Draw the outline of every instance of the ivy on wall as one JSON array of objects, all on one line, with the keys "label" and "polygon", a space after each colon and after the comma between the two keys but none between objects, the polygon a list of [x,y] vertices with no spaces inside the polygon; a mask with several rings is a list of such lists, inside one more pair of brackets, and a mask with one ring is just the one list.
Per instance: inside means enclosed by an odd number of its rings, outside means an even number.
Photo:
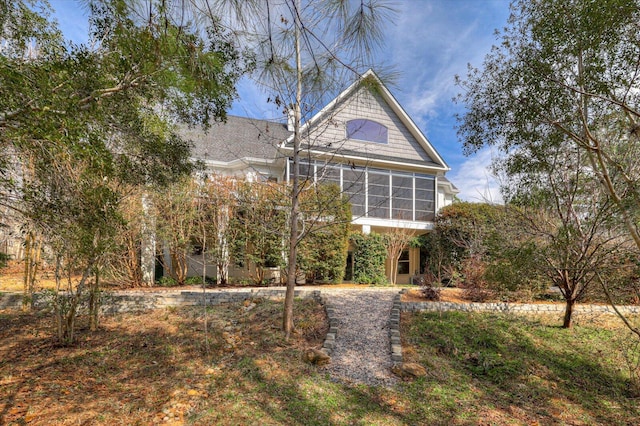
[{"label": "ivy on wall", "polygon": [[387,256],[387,251],[384,237],[376,233],[372,233],[367,235],[360,233],[353,233],[350,238],[354,248],[353,254],[354,262],[353,281],[362,284],[385,284],[388,282],[385,272],[385,263]]},{"label": "ivy on wall", "polygon": [[339,186],[331,184],[324,184],[307,188],[301,195],[301,210],[305,219],[304,227],[305,231],[298,247],[298,264],[301,270],[305,271],[307,283],[320,282],[340,283],[343,279],[345,271],[351,219],[351,208],[347,198],[342,196]]}]

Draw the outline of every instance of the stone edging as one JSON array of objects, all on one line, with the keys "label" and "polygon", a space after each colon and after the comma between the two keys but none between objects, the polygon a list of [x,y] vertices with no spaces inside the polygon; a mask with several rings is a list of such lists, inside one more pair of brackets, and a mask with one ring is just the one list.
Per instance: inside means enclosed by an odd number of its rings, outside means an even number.
[{"label": "stone edging", "polygon": [[321,351],[330,357],[335,347],[335,342],[338,332],[338,320],[335,314],[335,308],[328,302],[328,298],[319,291],[318,290],[319,297],[318,299],[324,307],[327,317],[329,324],[329,329],[325,338]]},{"label": "stone edging", "polygon": [[400,331],[400,314],[402,309],[401,295],[403,294],[404,290],[394,296],[393,303],[390,315],[389,326],[389,332],[391,351],[391,358],[393,363],[402,363],[403,361],[402,349]]}]

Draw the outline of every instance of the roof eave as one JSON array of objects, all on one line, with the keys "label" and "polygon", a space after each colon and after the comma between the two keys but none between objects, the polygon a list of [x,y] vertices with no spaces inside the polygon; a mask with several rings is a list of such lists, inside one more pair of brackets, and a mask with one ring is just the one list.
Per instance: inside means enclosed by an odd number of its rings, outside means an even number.
[{"label": "roof eave", "polygon": [[[383,98],[401,120],[429,156],[442,165],[440,170],[449,171],[450,167],[438,153],[415,123],[404,110],[395,98],[371,68],[350,85],[328,104],[301,126],[300,133],[304,134],[315,122],[320,120],[326,113],[330,111],[345,98],[350,95],[352,91],[356,90],[364,79],[371,76],[378,82]],[[292,142],[294,135],[292,134],[281,143],[281,148],[286,148],[286,145]]]},{"label": "roof eave", "polygon": [[[337,158],[344,161],[351,160],[358,163],[364,163],[373,166],[398,166],[405,169],[413,169],[434,172],[446,172],[450,170],[450,168],[431,164],[422,165],[413,163],[409,164],[405,162],[399,161],[379,159],[374,159],[362,156],[340,154],[339,152],[328,152],[309,150],[307,152],[315,159],[335,159]],[[287,155],[287,151],[292,153],[293,149],[290,147],[282,147],[281,152],[285,155]]]},{"label": "roof eave", "polygon": [[448,188],[449,191],[448,192],[455,194],[459,193],[460,191],[453,183],[449,181],[445,182],[438,180],[438,184],[437,182],[438,187],[447,188]]},{"label": "roof eave", "polygon": [[277,165],[281,158],[272,159],[268,159],[252,157],[242,157],[244,158],[237,159],[227,162],[223,161],[198,159],[192,158],[192,161],[197,161],[202,163],[206,166],[214,169],[219,168],[217,169],[239,170],[248,166],[254,165],[269,166]]}]

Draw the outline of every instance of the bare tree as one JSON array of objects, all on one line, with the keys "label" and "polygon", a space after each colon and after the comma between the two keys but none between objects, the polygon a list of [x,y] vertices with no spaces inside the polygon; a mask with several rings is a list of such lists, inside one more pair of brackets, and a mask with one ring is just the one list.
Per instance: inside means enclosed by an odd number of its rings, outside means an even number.
[{"label": "bare tree", "polygon": [[190,177],[186,177],[180,181],[166,188],[160,189],[153,194],[154,200],[153,204],[157,225],[158,236],[162,239],[164,247],[169,251],[169,261],[163,260],[163,266],[178,285],[184,285],[188,274],[188,258],[194,246],[194,238],[198,224],[198,210],[197,206],[198,186]]},{"label": "bare tree", "polygon": [[[561,140],[557,144],[554,151],[534,158],[531,152],[523,148],[504,160],[499,166],[511,179],[509,185],[502,185],[506,200],[521,208],[511,210],[520,217],[520,224],[524,233],[533,239],[538,249],[538,257],[541,263],[532,267],[539,268],[560,290],[567,304],[562,327],[570,328],[574,306],[601,273],[609,267],[615,254],[622,248],[627,239],[616,221],[610,198],[596,179],[584,152]],[[526,169],[522,169],[522,164],[527,164]]]},{"label": "bare tree", "polygon": [[[226,285],[229,277],[229,268],[231,256],[230,245],[239,232],[238,228],[233,226],[232,222],[238,211],[238,199],[237,195],[238,183],[235,178],[217,175],[212,175],[205,177],[199,192],[200,226],[202,236],[199,238],[203,251],[203,262],[213,262],[216,266],[216,274],[218,285]],[[205,263],[202,268],[207,268]]]},{"label": "bare tree", "polygon": [[387,250],[390,262],[389,275],[389,280],[394,286],[397,282],[398,268],[398,263],[403,252],[409,248],[409,244],[415,237],[415,230],[404,228],[395,228],[385,235]]}]

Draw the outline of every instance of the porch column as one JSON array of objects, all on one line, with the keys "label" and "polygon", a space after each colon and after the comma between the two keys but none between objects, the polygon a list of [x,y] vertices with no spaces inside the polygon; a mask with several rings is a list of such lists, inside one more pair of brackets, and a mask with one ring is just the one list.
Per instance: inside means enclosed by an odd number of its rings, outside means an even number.
[{"label": "porch column", "polygon": [[141,266],[142,279],[143,283],[150,286],[154,285],[155,279],[156,245],[155,224],[155,220],[151,212],[151,202],[146,193],[142,197],[142,208],[144,213],[142,223],[141,259],[140,268]]}]

